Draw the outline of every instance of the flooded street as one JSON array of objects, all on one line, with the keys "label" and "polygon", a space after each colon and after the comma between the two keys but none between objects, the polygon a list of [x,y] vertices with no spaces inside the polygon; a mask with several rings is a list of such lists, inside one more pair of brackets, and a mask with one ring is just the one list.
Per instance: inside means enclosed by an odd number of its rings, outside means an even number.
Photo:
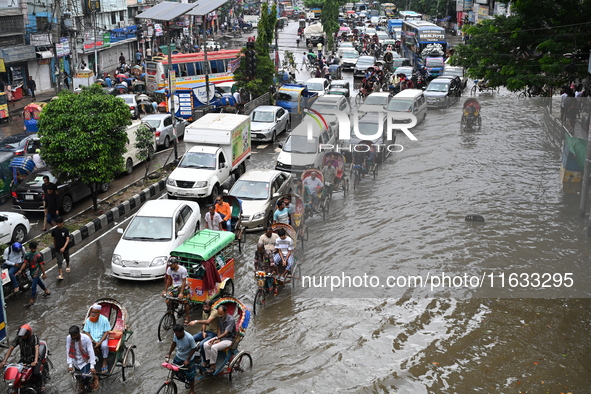
[{"label": "flooded street", "polygon": [[[405,150],[391,155],[380,168],[376,181],[368,177],[345,199],[341,193],[332,197],[330,217],[325,221],[315,216],[307,222],[310,232],[306,250],[298,254],[303,276],[373,275],[385,283],[387,276],[432,275],[472,276],[493,275],[493,289],[488,281],[477,289],[465,287],[387,287],[344,289],[285,289],[253,318],[240,348],[251,352],[255,366],[250,374],[230,383],[225,376],[196,383],[196,390],[212,393],[330,393],[335,392],[396,393],[587,393],[591,385],[588,356],[591,352],[590,325],[589,241],[584,220],[578,218],[579,194],[564,194],[559,174],[561,149],[544,131],[541,101],[534,99],[518,101],[516,95],[502,90],[500,94],[477,96],[482,105],[483,126],[479,132],[460,132],[461,104],[471,86],[470,82],[460,102],[445,110],[429,110],[425,122],[412,129],[417,142],[399,134],[397,141]],[[47,284],[54,295],[26,310],[24,297],[6,301],[10,338],[21,323],[29,322],[38,335],[49,343],[54,365],[49,393],[72,392],[65,357],[65,338],[71,324],[81,324],[88,308],[97,297],[115,297],[127,308],[134,333],[129,343],[137,346],[134,380],[122,383],[119,375],[104,381],[100,392],[127,394],[155,393],[168,374],[161,365],[171,343],[157,343],[157,325],[166,308],[160,294],[162,283],[120,281],[110,277],[110,258],[120,236],[114,229],[79,251],[72,259],[72,272],[58,284],[55,270],[49,271]],[[248,233],[246,247],[236,263],[235,295],[251,307],[257,286],[253,277],[253,256],[259,233]],[[256,147],[247,169],[274,167],[277,146]],[[508,282],[510,274],[560,274],[560,283],[552,276],[548,286]],[[464,219],[467,214],[483,215],[485,223],[467,223]],[[567,288],[564,273],[572,273],[573,285]],[[284,34],[298,28],[293,22]],[[196,318],[201,312],[195,308],[191,315]],[[505,273],[504,288],[498,279]]]}]

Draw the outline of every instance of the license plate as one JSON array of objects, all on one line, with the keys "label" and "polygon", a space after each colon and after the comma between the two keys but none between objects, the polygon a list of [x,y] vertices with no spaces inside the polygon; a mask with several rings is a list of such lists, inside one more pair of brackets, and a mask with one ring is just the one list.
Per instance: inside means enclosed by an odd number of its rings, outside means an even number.
[{"label": "license plate", "polygon": [[25,195],[25,200],[34,200],[34,196],[32,195]]},{"label": "license plate", "polygon": [[140,277],[141,275],[142,274],[138,271],[131,271],[130,274],[132,277]]}]

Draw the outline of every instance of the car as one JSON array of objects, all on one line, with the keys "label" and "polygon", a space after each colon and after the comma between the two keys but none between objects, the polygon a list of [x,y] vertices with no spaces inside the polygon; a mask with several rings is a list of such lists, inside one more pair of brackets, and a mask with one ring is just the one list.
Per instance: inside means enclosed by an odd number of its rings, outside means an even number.
[{"label": "car", "polygon": [[135,94],[122,94],[117,96],[118,97],[122,99],[123,99],[130,109],[130,112],[133,119],[138,119],[140,115],[138,105]]},{"label": "car", "polygon": [[342,96],[334,95],[328,95],[317,99],[311,107],[314,110],[323,115],[326,114],[331,114],[337,111],[349,113],[351,110],[349,103],[346,97]]},{"label": "car", "polygon": [[[16,156],[30,156],[35,154],[36,150],[41,148],[40,138],[37,133],[29,133],[17,143],[10,144],[4,145],[3,149],[0,149],[0,151],[12,152]],[[20,139],[22,134],[17,134]]]},{"label": "car", "polygon": [[372,28],[368,27],[365,30],[365,35],[368,35],[373,36],[377,32],[375,28],[371,27]]},{"label": "car", "polygon": [[223,82],[215,85],[216,89],[217,90],[221,93],[223,97],[229,97],[233,96],[233,94],[232,89],[236,82]]},{"label": "car", "polygon": [[400,66],[402,67],[397,67],[394,73],[394,75],[403,74],[410,78],[412,77],[414,71],[413,67],[407,66]]},{"label": "car", "polygon": [[357,63],[360,56],[359,55],[357,51],[351,50],[347,50],[340,53],[339,54],[339,55],[341,59],[341,65],[343,69],[343,70],[348,69],[354,69]]},{"label": "car", "polygon": [[263,230],[273,222],[273,215],[278,198],[289,193],[291,186],[291,174],[281,171],[266,169],[254,169],[246,172],[236,182],[231,189],[228,194],[236,197],[242,201],[242,224],[249,230]]},{"label": "car", "polygon": [[[148,115],[142,118],[142,122],[148,123],[151,127],[155,129],[155,134],[157,146],[167,149],[174,138],[172,124],[172,116],[169,114],[151,114],[153,115]],[[176,125],[177,137],[181,139],[184,135],[185,129],[188,123],[186,120],[176,117]]]},{"label": "car", "polygon": [[277,136],[283,132],[288,130],[290,117],[289,112],[279,106],[259,106],[250,114],[251,122],[251,137],[252,141],[275,141]]},{"label": "car", "polygon": [[331,82],[331,86],[329,90],[328,94],[344,95],[346,98],[350,97],[350,84],[348,81],[344,80],[334,80]]},{"label": "car", "polygon": [[[388,128],[388,124],[387,115],[374,112],[368,113],[362,115],[355,124],[351,121],[351,128],[350,139],[341,142],[345,145],[354,145],[358,144],[362,141],[370,141],[373,145],[382,146],[394,144],[396,140],[396,132],[392,132],[392,139],[388,141],[388,133],[391,132]],[[380,149],[377,155],[377,162],[382,163],[391,153],[389,149]],[[351,152],[345,149],[342,151],[348,163],[351,162]],[[353,132],[353,127],[356,127],[363,138],[359,138],[358,134]],[[378,133],[379,129],[383,132]]]},{"label": "car", "polygon": [[368,95],[365,99],[363,103],[359,108],[359,112],[384,112],[387,105],[389,101],[392,96],[389,92],[375,92]]},{"label": "car", "polygon": [[22,243],[30,231],[30,223],[27,217],[22,214],[13,212],[0,212],[0,243],[5,244],[16,242]]},{"label": "car", "polygon": [[375,57],[373,56],[360,56],[358,59],[353,72],[354,77],[361,76],[362,78],[365,74],[368,68],[374,66],[375,62]]},{"label": "car", "polygon": [[461,83],[453,79],[443,78],[439,77],[432,80],[427,87],[424,94],[427,101],[427,105],[430,107],[441,108],[439,107],[447,108],[452,104],[459,100],[461,92]]},{"label": "car", "polygon": [[462,83],[462,89],[465,89],[467,85],[468,78],[464,67],[454,67],[448,66],[446,65],[443,72],[441,76],[455,76],[459,77]]},{"label": "car", "polygon": [[157,280],[164,277],[170,252],[179,246],[199,230],[201,217],[199,205],[195,201],[159,199],[147,201],[140,209],[124,231],[122,227],[117,230],[122,236],[114,250],[111,260],[112,276],[116,278],[139,281]]},{"label": "car", "polygon": [[307,80],[305,84],[307,87],[309,92],[313,93],[314,92],[318,93],[318,97],[324,96],[329,89],[330,85],[330,81],[328,79],[324,78],[310,78],[312,79]]},{"label": "car", "polygon": [[28,133],[20,133],[14,135],[8,136],[0,140],[0,152],[15,152],[18,150],[22,150],[26,143],[26,139],[32,134]]},{"label": "car", "polygon": [[[56,185],[58,189],[58,207],[61,213],[66,214],[72,210],[74,204],[91,194],[90,188],[80,180],[72,180],[64,182],[60,181],[51,173],[49,168],[44,167],[34,171],[13,189],[12,194],[13,209],[23,211],[40,212],[44,210],[43,195],[43,176],[48,176],[50,181]],[[99,193],[103,193],[107,191],[109,187],[109,183],[104,183],[99,186]]]},{"label": "car", "polygon": [[380,45],[381,43],[382,45],[385,41],[390,39],[390,37],[388,33],[384,31],[377,31],[376,33],[378,37]]}]

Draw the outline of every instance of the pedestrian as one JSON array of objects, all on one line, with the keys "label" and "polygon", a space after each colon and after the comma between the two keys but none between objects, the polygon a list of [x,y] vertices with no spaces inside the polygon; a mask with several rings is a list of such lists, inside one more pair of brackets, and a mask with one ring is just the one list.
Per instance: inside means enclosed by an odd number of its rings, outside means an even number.
[{"label": "pedestrian", "polygon": [[147,47],[146,50],[146,56],[147,60],[151,60],[152,56],[152,52],[151,48]]},{"label": "pedestrian", "polygon": [[107,75],[104,80],[106,85],[107,85],[108,88],[112,87],[112,81],[108,74]]},{"label": "pedestrian", "polygon": [[119,62],[120,63],[122,67],[126,64],[126,60],[123,54],[124,53],[120,53]]},{"label": "pedestrian", "polygon": [[64,72],[64,84],[68,90],[70,89],[69,76],[67,72]]},{"label": "pedestrian", "polygon": [[23,271],[28,268],[32,282],[32,288],[31,299],[25,306],[29,307],[34,305],[36,299],[37,287],[38,286],[44,291],[43,298],[45,298],[51,294],[50,292],[45,286],[42,280],[47,278],[42,254],[36,251],[38,245],[36,241],[31,241],[29,244],[30,252],[25,255],[23,265],[17,274],[18,275]]},{"label": "pedestrian", "polygon": [[40,155],[40,149],[36,149],[35,153],[32,158],[35,164],[35,168],[37,169],[42,167],[46,165],[45,164],[41,158]]},{"label": "pedestrian", "polygon": [[34,81],[32,76],[29,76],[29,79],[27,84],[29,93],[32,97],[33,100],[37,99],[36,98],[35,94],[36,86],[36,82]]},{"label": "pedestrian", "polygon": [[44,208],[45,218],[44,227],[41,231],[47,231],[48,224],[51,228],[54,225],[51,223],[56,222],[59,215],[58,200],[58,191],[56,186],[53,183],[52,186],[47,188],[44,193],[43,199],[44,201]]},{"label": "pedestrian", "polygon": [[62,268],[64,259],[66,262],[66,272],[69,273],[70,271],[70,259],[68,247],[70,242],[70,234],[68,229],[64,227],[64,223],[62,217],[57,217],[55,220],[57,227],[52,230],[52,235],[56,253],[57,264],[58,268],[58,275],[57,280],[64,280]]},{"label": "pedestrian", "polygon": [[318,52],[319,56],[322,55],[323,45],[321,42],[318,42],[317,47]]},{"label": "pedestrian", "polygon": [[135,56],[136,64],[141,64],[142,54],[139,49],[138,49],[136,53],[135,52]]},{"label": "pedestrian", "polygon": [[565,89],[562,89],[561,92],[561,121],[564,122],[565,122],[566,118],[566,113],[567,107],[566,107],[568,95]]}]

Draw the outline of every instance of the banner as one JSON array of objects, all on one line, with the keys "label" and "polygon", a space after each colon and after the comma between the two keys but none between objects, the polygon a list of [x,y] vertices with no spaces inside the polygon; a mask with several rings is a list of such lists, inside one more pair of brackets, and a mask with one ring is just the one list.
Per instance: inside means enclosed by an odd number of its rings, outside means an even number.
[{"label": "banner", "polygon": [[237,69],[239,68],[241,58],[237,58],[228,62],[227,68],[228,72],[232,73]]}]

